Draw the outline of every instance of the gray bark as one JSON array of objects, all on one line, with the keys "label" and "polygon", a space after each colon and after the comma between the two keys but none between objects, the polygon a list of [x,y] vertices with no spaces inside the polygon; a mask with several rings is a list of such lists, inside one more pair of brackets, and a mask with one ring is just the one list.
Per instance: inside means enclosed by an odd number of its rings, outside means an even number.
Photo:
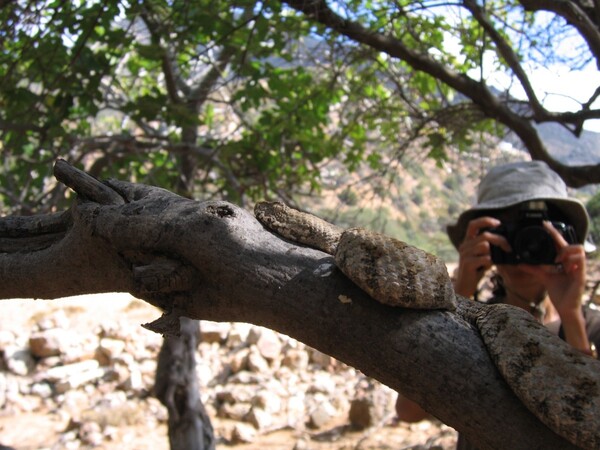
[{"label": "gray bark", "polygon": [[168,410],[168,431],[170,448],[174,450],[215,450],[215,444],[214,433],[210,420],[200,398],[196,372],[195,353],[200,334],[199,322],[182,316],[180,320],[181,333],[180,337],[170,336],[165,337],[163,344],[159,353],[154,390],[155,395]]},{"label": "gray bark", "polygon": [[[164,333],[177,332],[180,317],[218,321],[241,321],[265,326],[293,337],[356,368],[416,401],[436,417],[465,434],[472,442],[482,448],[541,449],[575,448],[543,424],[521,404],[495,369],[476,329],[456,313],[438,310],[420,311],[389,307],[375,302],[336,269],[330,256],[319,251],[294,245],[268,232],[247,211],[225,202],[198,202],[180,197],[162,189],[115,181],[104,183],[118,194],[125,202],[117,205],[111,199],[96,202],[92,191],[79,198],[69,211],[57,218],[6,218],[0,221],[0,298],[54,298],[78,294],[117,291],[129,292],[164,310],[166,314],[146,327]],[[61,180],[68,181],[72,168],[59,160],[55,171]],[[35,238],[51,229],[53,234],[40,244]],[[352,299],[350,303],[340,301],[340,294]]]}]

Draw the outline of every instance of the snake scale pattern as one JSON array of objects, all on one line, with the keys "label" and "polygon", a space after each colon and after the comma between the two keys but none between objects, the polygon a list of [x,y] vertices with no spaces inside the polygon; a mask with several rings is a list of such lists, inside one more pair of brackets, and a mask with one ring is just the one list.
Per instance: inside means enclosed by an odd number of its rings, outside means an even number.
[{"label": "snake scale pattern", "polygon": [[600,362],[582,354],[555,336],[529,314],[517,308],[506,305],[485,305],[470,301],[457,301],[445,264],[427,252],[385,235],[360,228],[342,229],[315,216],[289,207],[281,202],[260,202],[255,207],[255,216],[266,228],[293,242],[319,249],[333,256],[336,264],[343,273],[374,299],[386,305],[406,308],[450,310],[476,327],[492,360],[507,383],[527,408],[552,430],[579,447],[588,449],[600,448]]}]

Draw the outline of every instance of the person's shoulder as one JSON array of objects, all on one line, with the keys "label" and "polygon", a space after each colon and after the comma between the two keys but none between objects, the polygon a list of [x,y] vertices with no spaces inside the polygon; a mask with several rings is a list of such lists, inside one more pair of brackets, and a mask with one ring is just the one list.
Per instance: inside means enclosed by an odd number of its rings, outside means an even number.
[{"label": "person's shoulder", "polygon": [[592,303],[589,303],[583,307],[586,320],[600,320],[600,307]]},{"label": "person's shoulder", "polygon": [[586,328],[589,338],[595,342],[597,346],[600,342],[600,310],[595,304],[589,304],[584,307],[584,315],[586,322]]}]

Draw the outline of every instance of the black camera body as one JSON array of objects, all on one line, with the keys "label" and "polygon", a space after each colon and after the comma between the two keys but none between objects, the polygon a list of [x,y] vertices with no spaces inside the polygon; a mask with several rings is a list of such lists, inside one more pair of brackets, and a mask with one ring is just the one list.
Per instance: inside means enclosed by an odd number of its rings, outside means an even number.
[{"label": "black camera body", "polygon": [[496,264],[525,264],[536,265],[555,264],[556,252],[556,245],[551,235],[543,226],[543,221],[550,221],[568,243],[573,244],[577,242],[576,232],[572,226],[558,221],[551,221],[544,207],[530,208],[519,210],[519,219],[515,222],[502,223],[499,227],[488,229],[486,231],[503,236],[507,239],[512,249],[510,253],[504,252],[500,247],[492,245],[491,250],[492,261]]}]

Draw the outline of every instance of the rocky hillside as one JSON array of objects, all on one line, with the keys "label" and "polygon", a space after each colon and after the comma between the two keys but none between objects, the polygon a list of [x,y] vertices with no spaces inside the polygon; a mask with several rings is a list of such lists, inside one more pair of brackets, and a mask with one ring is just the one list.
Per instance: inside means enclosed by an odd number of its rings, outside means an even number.
[{"label": "rocky hillside", "polygon": [[[365,226],[410,243],[437,255],[447,262],[456,262],[457,253],[450,243],[445,231],[447,225],[454,222],[459,214],[475,202],[477,184],[491,166],[519,160],[528,160],[530,155],[508,142],[504,142],[495,147],[481,145],[479,150],[467,154],[456,152],[448,154],[448,159],[440,166],[425,156],[416,156],[416,150],[408,151],[399,161],[391,159],[385,163],[386,170],[374,173],[369,167],[363,167],[355,172],[349,174],[339,162],[333,162],[324,168],[323,175],[325,183],[322,192],[299,199],[301,207],[341,226]],[[576,141],[567,131],[555,126],[542,126],[542,135],[551,150],[558,158],[571,163],[587,163],[600,161],[600,133],[585,132],[580,141]],[[585,202],[597,191],[598,187],[589,187],[570,193]]]},{"label": "rocky hillside", "polygon": [[417,246],[437,255],[449,262],[456,260],[457,255],[445,233],[446,225],[454,222],[459,214],[474,202],[476,187],[481,177],[490,165],[526,158],[525,154],[507,145],[481,154],[468,155],[462,154],[450,155],[450,159],[440,167],[430,158],[407,155],[399,161],[389,161],[384,172],[375,174],[368,166],[351,173],[346,172],[341,164],[333,162],[324,169],[325,186],[321,193],[300,200],[300,206],[343,227],[362,226],[379,231]]},{"label": "rocky hillside", "polygon": [[588,131],[584,131],[578,140],[567,130],[554,124],[542,124],[537,127],[544,141],[553,155],[561,161],[567,162],[571,164],[591,164],[600,162],[600,133]]}]

